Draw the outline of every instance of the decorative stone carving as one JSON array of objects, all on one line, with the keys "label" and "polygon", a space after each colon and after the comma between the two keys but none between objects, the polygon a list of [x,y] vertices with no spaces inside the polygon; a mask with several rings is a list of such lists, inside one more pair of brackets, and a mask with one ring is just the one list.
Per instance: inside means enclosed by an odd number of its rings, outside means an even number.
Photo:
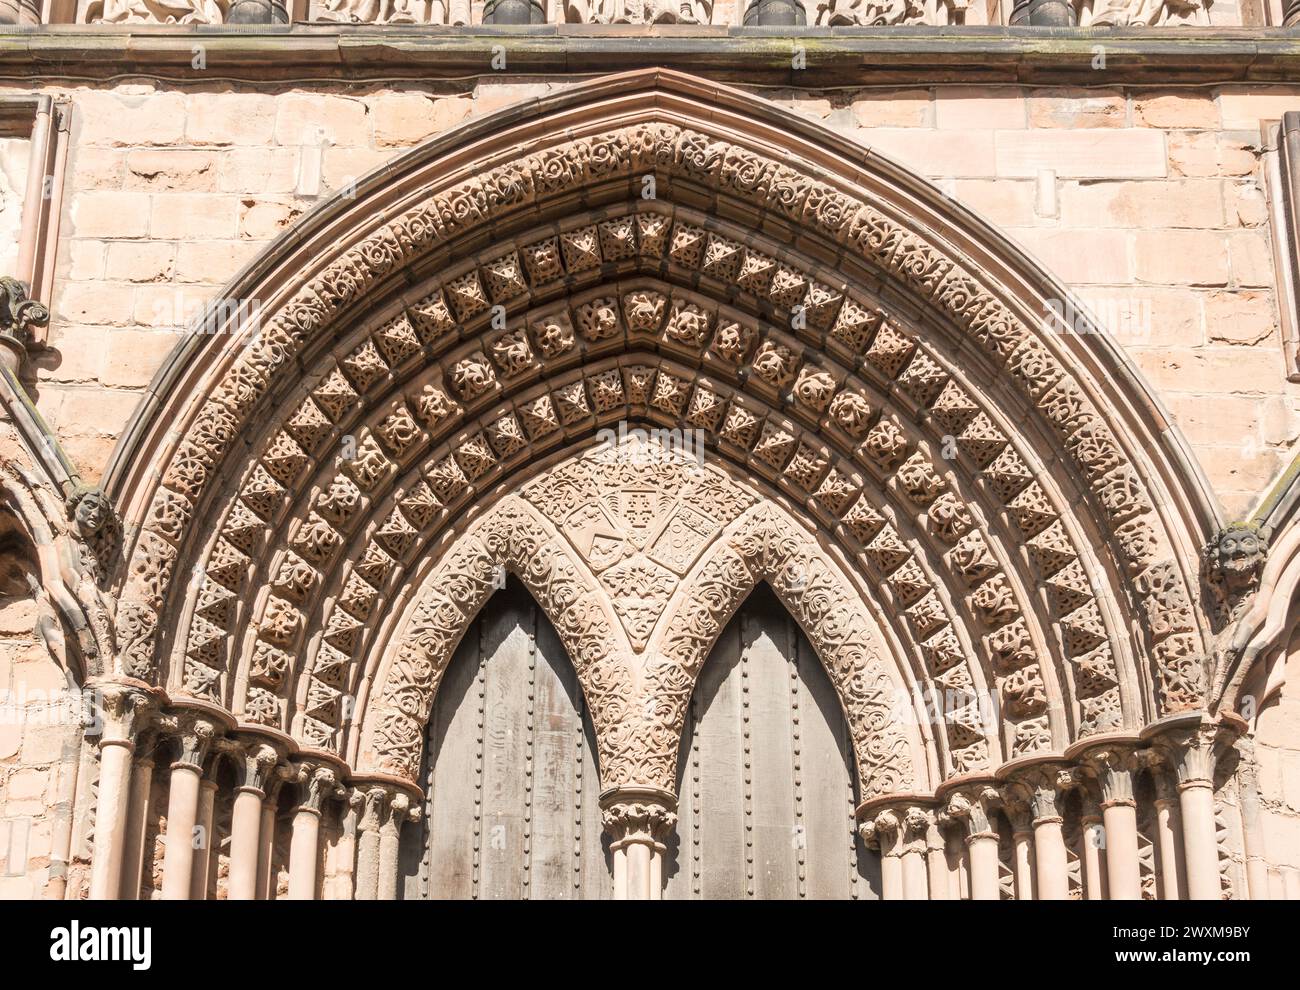
[{"label": "decorative stone carving", "polygon": [[706,24],[710,23],[712,7],[710,0],[565,0],[564,11],[565,21],[569,23],[600,24]]},{"label": "decorative stone carving", "polygon": [[227,4],[216,0],[93,0],[84,11],[84,23],[106,23],[193,24],[216,25],[224,23]]},{"label": "decorative stone carving", "polygon": [[47,326],[50,318],[49,310],[39,301],[28,299],[26,285],[11,276],[2,276],[0,280],[0,356],[15,374],[21,370],[27,349],[33,345],[35,328]]},{"label": "decorative stone carving", "polygon": [[1129,27],[1183,25],[1208,25],[1210,0],[1094,0],[1090,3],[1085,0],[1082,6],[1089,12],[1081,22],[1091,27]]},{"label": "decorative stone carving", "polygon": [[820,26],[838,27],[843,26],[874,26],[904,24],[922,24],[926,22],[924,7],[915,0],[819,0],[814,5],[814,23]]},{"label": "decorative stone carving", "polygon": [[1238,616],[1258,589],[1260,575],[1263,569],[1269,546],[1269,532],[1265,528],[1248,524],[1237,524],[1223,529],[1205,547],[1203,553],[1203,566],[1204,578],[1211,589],[1218,607],[1220,621],[1225,624]]}]

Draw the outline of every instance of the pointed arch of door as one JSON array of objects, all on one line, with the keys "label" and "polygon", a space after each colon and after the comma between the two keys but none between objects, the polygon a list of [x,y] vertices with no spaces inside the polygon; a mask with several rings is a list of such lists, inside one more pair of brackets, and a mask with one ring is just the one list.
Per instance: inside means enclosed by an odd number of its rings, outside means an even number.
[{"label": "pointed arch of door", "polygon": [[[403,855],[406,898],[603,898],[612,892],[612,861],[600,818],[594,734],[572,664],[543,609],[513,576],[486,601],[459,644],[434,701],[420,783],[427,797],[421,827],[405,832]],[[839,699],[811,645],[767,581],[757,583],[714,643],[692,696],[677,768],[678,825],[666,838],[665,897],[672,899],[868,898],[879,895],[879,866],[858,838],[852,744]]]},{"label": "pointed arch of door", "polygon": [[866,899],[880,896],[879,858],[862,843],[855,815],[860,799],[854,768],[853,744],[838,696],[809,640],[768,581],[763,579],[750,591],[713,644],[694,687],[684,725],[677,772],[677,827],[666,840],[664,899]]},{"label": "pointed arch of door", "polygon": [[405,899],[602,899],[612,895],[612,861],[597,802],[600,788],[595,735],[573,664],[544,609],[518,579],[511,575],[487,600],[457,646],[435,698],[427,726],[427,744],[419,779],[426,798],[420,827],[403,833]]}]

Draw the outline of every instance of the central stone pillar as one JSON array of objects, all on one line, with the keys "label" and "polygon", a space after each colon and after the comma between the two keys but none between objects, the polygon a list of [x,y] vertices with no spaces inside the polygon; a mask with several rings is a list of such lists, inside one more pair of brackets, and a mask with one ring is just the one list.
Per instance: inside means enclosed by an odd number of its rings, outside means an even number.
[{"label": "central stone pillar", "polygon": [[124,854],[120,892],[121,899],[138,900],[142,876],[155,761],[156,734],[151,728],[140,733],[135,753],[135,762],[131,773],[128,817],[124,837]]},{"label": "central stone pillar", "polygon": [[676,824],[676,799],[670,792],[652,787],[627,786],[605,792],[600,799],[603,825],[611,840],[610,847],[614,862],[614,898],[620,900],[659,900],[662,896],[662,871],[666,837]]},{"label": "central stone pillar", "polygon": [[1021,777],[1021,782],[1028,790],[1032,816],[1035,874],[1037,885],[1037,898],[1044,900],[1065,900],[1069,898],[1068,872],[1068,859],[1063,830],[1064,814],[1063,806],[1064,794],[1071,779],[1069,772],[1061,768],[1048,766],[1034,768]]},{"label": "central stone pillar", "polygon": [[1015,896],[1019,900],[1033,900],[1035,896],[1034,887],[1034,876],[1033,816],[1029,792],[1018,784],[1012,784],[1002,789],[1002,807],[1012,830],[1013,871]]}]

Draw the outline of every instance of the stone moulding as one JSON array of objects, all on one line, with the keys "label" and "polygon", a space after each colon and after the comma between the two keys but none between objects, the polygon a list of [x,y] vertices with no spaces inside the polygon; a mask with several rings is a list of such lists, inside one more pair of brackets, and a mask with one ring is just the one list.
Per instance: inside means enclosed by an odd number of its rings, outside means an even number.
[{"label": "stone moulding", "polygon": [[[115,455],[107,479],[136,538],[119,581],[119,670],[204,696],[228,698],[246,720],[304,730],[303,711],[325,726],[308,744],[329,745],[366,616],[394,563],[424,545],[423,522],[482,499],[476,484],[533,455],[519,424],[497,419],[482,433],[463,433],[462,409],[478,415],[541,360],[571,367],[567,351],[592,357],[628,348],[634,329],[663,336],[662,351],[743,355],[740,384],[774,409],[805,410],[806,441],[778,424],[729,436],[686,373],[624,366],[617,386],[633,407],[700,416],[724,444],[743,439],[750,470],[779,472],[817,515],[855,527],[885,574],[936,672],[974,669],[957,687],[995,683],[1025,723],[1025,753],[1068,743],[1060,728],[1076,717],[1101,729],[1204,706],[1206,629],[1189,576],[1218,512],[1179,435],[1108,336],[1046,325],[1068,293],[993,230],[893,163],[750,96],[668,71],[608,77],[474,122],[360,181],[355,199],[324,204],[238,277],[222,298],[260,301],[258,335],[201,334],[179,346]],[[986,453],[978,516],[1009,514],[1034,546],[1072,662],[1081,712],[1062,718],[1045,648],[983,673],[965,663],[974,639],[951,609],[999,610],[1016,595],[993,588],[971,599],[947,577],[934,585],[868,512],[853,520],[859,487],[844,482],[817,448],[848,449],[835,431],[869,425],[837,391],[844,374],[870,365],[898,415],[969,430],[983,406],[1012,432],[971,438]],[[896,504],[926,508],[925,520],[897,522],[955,539],[974,531],[946,490],[955,484],[921,448],[895,445],[893,428],[868,436],[859,455],[868,475],[885,469]],[[755,341],[740,324],[712,325],[708,292],[694,300],[648,286],[606,298],[597,289],[603,271],[652,253],[702,287],[718,277],[760,297]],[[684,211],[705,202],[723,221],[750,226],[731,239],[685,223],[655,225],[656,207],[629,220],[587,210],[573,193],[637,200],[645,175],[655,176],[660,200]],[[522,300],[583,283],[566,327],[490,330],[487,315],[495,304],[520,317]],[[385,495],[426,442],[423,422],[462,424],[448,454],[423,472],[430,495]],[[345,470],[319,462],[313,450],[356,410],[374,411]],[[935,348],[853,306],[879,291],[926,318]],[[992,755],[971,718],[950,726],[946,751],[982,752],[977,761],[951,759],[947,773],[983,770]],[[443,355],[443,378],[406,403],[394,402],[398,368]],[[342,553],[355,580],[338,595],[351,604],[326,620],[312,612],[322,574],[331,575]],[[308,683],[294,645],[319,621],[332,651],[328,675]],[[763,321],[789,320],[796,307],[811,323],[804,358]],[[584,421],[602,386],[580,379],[554,395]],[[159,652],[158,612],[176,617],[162,642],[188,659],[172,668]],[[558,223],[561,239],[513,235],[523,223]],[[975,394],[957,383],[961,363],[988,369]],[[402,295],[433,270],[447,273],[433,295]],[[195,535],[190,518],[224,519],[217,541]],[[368,518],[379,545],[346,536]],[[311,393],[295,411],[282,405],[297,383]],[[366,329],[332,354],[325,350],[357,322]],[[250,574],[268,583],[244,612]],[[754,250],[763,238],[792,245],[786,254]],[[304,508],[291,524],[282,515],[290,495]],[[1142,630],[1137,656],[1124,631],[1130,622]],[[1003,641],[993,634],[976,650],[983,659]],[[1040,582],[1028,569],[1012,583],[1030,589]],[[298,494],[322,491],[310,513]],[[240,500],[220,509],[233,483]],[[973,563],[970,545],[951,551]],[[484,251],[489,228],[499,245]]]},{"label": "stone moulding", "polygon": [[1300,82],[1300,46],[1293,32],[1282,28],[1179,27],[1175,29],[963,27],[800,28],[794,33],[771,29],[672,26],[662,30],[638,25],[512,26],[508,32],[482,27],[297,24],[235,31],[219,27],[43,25],[0,34],[0,72],[25,78],[108,78],[129,72],[191,82],[194,38],[203,37],[209,72],[246,80],[303,79],[380,80],[415,71],[433,80],[485,73],[494,45],[509,45],[511,71],[526,75],[589,73],[662,67],[683,72],[708,72],[712,78],[742,84],[792,84],[791,49],[797,41],[805,46],[808,68],[798,73],[801,86],[877,82],[882,71],[901,86],[944,82],[1054,84],[1096,82],[1092,64],[1099,42],[1106,45],[1108,83],[1165,86],[1180,82]]}]

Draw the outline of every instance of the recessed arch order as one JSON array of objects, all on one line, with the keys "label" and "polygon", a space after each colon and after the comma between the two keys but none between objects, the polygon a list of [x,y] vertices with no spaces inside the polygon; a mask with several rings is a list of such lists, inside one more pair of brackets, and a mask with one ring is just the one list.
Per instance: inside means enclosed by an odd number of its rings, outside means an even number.
[{"label": "recessed arch order", "polygon": [[[949,776],[991,771],[1009,759],[1058,753],[1088,735],[1136,731],[1163,715],[1205,708],[1208,630],[1196,606],[1197,553],[1218,513],[1181,438],[1107,336],[1059,325],[1066,291],[989,227],[898,166],[757,98],[672,72],[650,71],[608,77],[490,115],[410,152],[312,213],[234,281],[205,328],[178,347],[116,453],[106,481],[127,521],[127,562],[117,580],[117,672],[228,707],[242,722],[290,732],[302,747],[340,753],[357,769],[407,774],[393,720],[427,714],[427,699],[394,696],[389,672],[427,661],[397,627],[423,589],[452,594],[458,552],[511,506],[526,514],[578,583],[552,617],[581,673],[596,640],[610,662],[582,686],[634,698],[643,715],[597,723],[603,755],[621,753],[617,783],[665,787],[692,675],[730,611],[719,595],[738,571],[772,582],[819,649],[850,717],[864,793],[931,790]],[[668,431],[668,447],[696,445],[727,511],[670,497],[663,485],[579,479],[598,432],[624,423]],[[925,691],[960,699],[935,721],[900,710]],[[871,675],[845,619],[869,622],[880,670]],[[869,680],[902,693],[886,707],[865,705]],[[527,572],[531,558],[514,550],[490,561]],[[563,614],[572,603],[595,601],[599,618]],[[538,485],[554,486],[550,502],[529,500]]]}]

